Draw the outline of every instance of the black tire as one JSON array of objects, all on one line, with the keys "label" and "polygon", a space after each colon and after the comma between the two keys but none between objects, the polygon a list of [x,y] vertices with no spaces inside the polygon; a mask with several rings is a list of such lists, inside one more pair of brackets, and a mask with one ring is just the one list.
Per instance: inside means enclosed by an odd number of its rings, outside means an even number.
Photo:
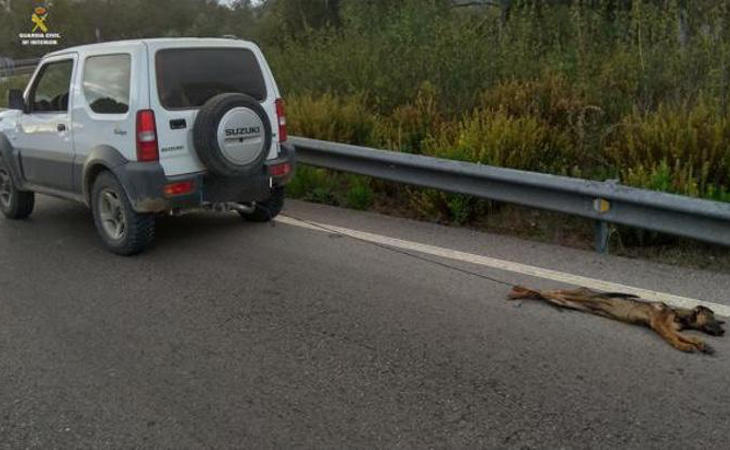
[{"label": "black tire", "polygon": [[254,212],[250,213],[239,212],[242,218],[248,221],[255,222],[269,222],[279,215],[283,208],[285,196],[285,190],[283,186],[273,188],[271,197],[264,201],[256,203]]},{"label": "black tire", "polygon": [[13,180],[9,169],[1,159],[0,162],[0,210],[6,218],[13,220],[20,220],[25,219],[30,216],[33,211],[35,202],[35,194],[32,192],[18,190]]},{"label": "black tire", "polygon": [[[102,172],[95,180],[92,191],[91,206],[96,228],[106,248],[114,253],[125,256],[130,256],[140,253],[150,246],[154,238],[155,218],[153,214],[141,214],[134,211],[128,198],[123,188],[117,179],[109,172]],[[123,230],[117,229],[120,233],[116,234],[110,231],[114,223],[122,223]]]},{"label": "black tire", "polygon": [[[198,157],[211,173],[226,177],[235,177],[248,175],[261,170],[261,166],[268,153],[271,144],[272,136],[271,124],[267,114],[258,101],[246,94],[234,93],[229,93],[217,95],[208,100],[199,111],[193,129],[194,146]],[[218,137],[218,130],[225,115],[233,109],[238,107],[248,108],[260,119],[263,127],[263,147],[255,159],[244,164],[238,164],[226,157],[219,144]]]}]

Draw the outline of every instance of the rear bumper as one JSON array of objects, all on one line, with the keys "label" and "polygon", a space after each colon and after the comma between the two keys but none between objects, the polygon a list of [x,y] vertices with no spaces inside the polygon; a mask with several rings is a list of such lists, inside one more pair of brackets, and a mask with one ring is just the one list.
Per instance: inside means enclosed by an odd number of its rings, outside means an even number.
[{"label": "rear bumper", "polygon": [[[171,177],[166,177],[160,163],[141,163],[131,162],[125,165],[119,177],[126,190],[135,211],[141,213],[156,213],[179,209],[186,209],[198,207],[206,203],[263,201],[269,197],[273,187],[286,185],[293,177],[296,159],[294,146],[283,144],[278,158],[265,161],[261,169],[245,177],[226,178],[202,173]],[[168,185],[192,181],[192,191],[179,195],[165,195],[165,189]]]}]

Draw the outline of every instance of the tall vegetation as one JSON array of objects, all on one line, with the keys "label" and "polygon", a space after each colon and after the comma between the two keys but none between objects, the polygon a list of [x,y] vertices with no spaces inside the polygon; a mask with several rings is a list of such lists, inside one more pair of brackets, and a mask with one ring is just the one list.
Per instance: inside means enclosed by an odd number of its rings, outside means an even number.
[{"label": "tall vegetation", "polygon": [[730,202],[730,125],[728,115],[730,76],[730,1],[676,0],[512,1],[508,13],[498,7],[454,8],[450,2],[406,0],[384,6],[378,2],[344,2],[340,26],[302,32],[271,44],[268,52],[294,112],[291,119],[295,134],[388,147],[392,149],[503,166],[598,179],[617,178],[630,185]]}]

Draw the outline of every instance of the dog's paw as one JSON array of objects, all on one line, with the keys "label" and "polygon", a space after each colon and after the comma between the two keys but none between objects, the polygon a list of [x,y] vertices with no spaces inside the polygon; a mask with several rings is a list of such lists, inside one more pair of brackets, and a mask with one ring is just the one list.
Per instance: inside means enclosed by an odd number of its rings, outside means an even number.
[{"label": "dog's paw", "polygon": [[715,355],[715,351],[714,348],[709,345],[705,343],[702,344],[697,347],[699,351],[707,355]]}]

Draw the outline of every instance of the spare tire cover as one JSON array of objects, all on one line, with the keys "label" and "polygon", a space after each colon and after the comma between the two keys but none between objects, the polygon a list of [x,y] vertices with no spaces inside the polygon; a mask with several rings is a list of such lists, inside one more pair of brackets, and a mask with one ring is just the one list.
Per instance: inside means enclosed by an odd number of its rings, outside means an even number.
[{"label": "spare tire cover", "polygon": [[223,176],[237,176],[249,174],[260,169],[269,151],[272,137],[271,125],[268,116],[262,106],[253,98],[245,94],[234,93],[216,95],[208,100],[201,108],[195,121],[193,132],[195,150],[200,160],[212,173]]}]

